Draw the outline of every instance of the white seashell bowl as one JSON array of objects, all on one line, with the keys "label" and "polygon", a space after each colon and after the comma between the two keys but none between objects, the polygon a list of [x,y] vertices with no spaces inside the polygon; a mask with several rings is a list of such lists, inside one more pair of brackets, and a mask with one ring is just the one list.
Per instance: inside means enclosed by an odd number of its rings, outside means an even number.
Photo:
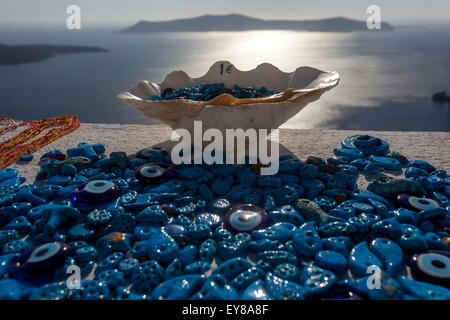
[{"label": "white seashell bowl", "polygon": [[[310,67],[300,67],[290,73],[283,72],[271,64],[265,63],[258,65],[255,69],[247,71],[241,71],[228,61],[218,61],[212,65],[208,72],[203,77],[193,78],[183,71],[173,71],[159,84],[148,81],[142,81],[127,91],[116,96],[118,100],[132,106],[141,112],[148,118],[156,120],[169,126],[174,130],[182,128],[193,134],[193,124],[195,120],[201,120],[204,131],[210,128],[217,128],[224,134],[226,129],[266,129],[270,130],[278,128],[303,109],[308,104],[319,99],[324,92],[336,86],[340,79],[339,74],[335,71],[323,71]],[[159,95],[167,88],[175,89],[192,87],[203,83],[209,84],[216,83],[224,83],[225,87],[231,88],[235,85],[242,87],[252,87],[258,89],[263,86],[278,93],[267,97],[259,98],[238,99],[228,94],[223,94],[209,101],[196,101],[185,99],[163,100],[153,101],[149,98],[155,94]]]}]

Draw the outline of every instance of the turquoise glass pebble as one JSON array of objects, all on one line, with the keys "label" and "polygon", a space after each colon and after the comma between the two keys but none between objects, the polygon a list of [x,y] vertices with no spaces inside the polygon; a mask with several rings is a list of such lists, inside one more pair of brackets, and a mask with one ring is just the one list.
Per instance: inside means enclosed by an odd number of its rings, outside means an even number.
[{"label": "turquoise glass pebble", "polygon": [[[36,183],[27,184],[17,169],[0,169],[0,292],[1,298],[58,300],[69,299],[107,299],[130,300],[153,299],[426,299],[450,299],[448,284],[448,263],[450,228],[450,175],[425,161],[407,158],[397,151],[390,151],[387,141],[367,135],[354,135],[343,140],[340,146],[333,150],[335,157],[323,158],[312,155],[303,161],[290,155],[280,156],[278,175],[264,177],[251,165],[173,165],[168,151],[157,147],[144,148],[132,156],[120,151],[107,154],[103,144],[81,143],[65,152],[55,150],[44,156]],[[166,91],[154,100],[189,99],[205,101],[228,91],[221,85],[203,85],[195,88]],[[49,261],[47,274],[35,274],[23,266],[32,265],[28,259],[39,246],[60,247],[51,243],[59,243],[67,250],[60,260],[52,258],[52,251],[42,253],[42,261]],[[143,179],[137,171],[148,166],[154,168],[170,168],[170,173],[163,180]],[[68,267],[79,266],[81,273],[81,288],[69,289],[65,284]],[[233,219],[234,230],[226,223],[230,213],[241,205],[258,208],[264,215],[237,214]],[[368,267],[378,267],[382,275],[380,290],[369,290],[366,283],[369,279]],[[236,97],[271,95],[269,91],[235,87]],[[361,175],[371,180],[367,189],[359,189],[357,182]],[[392,170],[398,177],[390,177]],[[77,197],[79,191],[88,192]]]},{"label": "turquoise glass pebble", "polygon": [[155,94],[149,98],[153,101],[169,100],[178,99],[187,99],[197,101],[208,101],[222,94],[229,94],[239,99],[248,98],[258,98],[272,95],[276,92],[268,90],[264,87],[257,89],[250,87],[244,87],[242,88],[236,85],[232,89],[225,88],[223,83],[205,84],[204,83],[190,88],[179,88],[181,89],[166,88],[162,91],[161,95]]}]

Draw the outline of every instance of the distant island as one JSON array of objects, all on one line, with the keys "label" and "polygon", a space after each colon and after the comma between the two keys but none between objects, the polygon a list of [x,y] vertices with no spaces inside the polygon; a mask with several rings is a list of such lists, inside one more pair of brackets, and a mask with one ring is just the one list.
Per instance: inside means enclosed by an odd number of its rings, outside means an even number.
[{"label": "distant island", "polygon": [[99,47],[81,46],[52,45],[8,45],[0,44],[0,65],[14,65],[23,63],[38,62],[51,58],[59,54],[75,53],[98,52],[107,52],[107,50]]},{"label": "distant island", "polygon": [[[238,31],[261,30],[288,30],[305,31],[328,32],[343,32],[368,31],[366,22],[340,17],[316,20],[265,20],[237,14],[231,14],[227,15],[205,15],[193,18],[167,21],[141,21],[130,27],[120,30],[119,33],[140,33],[163,32],[197,32],[220,31]],[[381,30],[393,30],[394,28],[387,23],[381,23]]]}]

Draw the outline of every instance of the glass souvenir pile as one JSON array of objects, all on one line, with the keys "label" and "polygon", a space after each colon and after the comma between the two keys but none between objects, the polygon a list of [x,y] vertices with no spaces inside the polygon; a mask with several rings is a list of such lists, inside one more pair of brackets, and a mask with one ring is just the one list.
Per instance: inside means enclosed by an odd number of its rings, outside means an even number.
[{"label": "glass souvenir pile", "polygon": [[[83,143],[65,151],[53,150],[42,157],[35,183],[27,184],[16,169],[7,168],[0,171],[0,299],[450,299],[450,175],[421,160],[409,160],[398,152],[390,151],[387,141],[365,135],[356,135],[344,139],[340,147],[334,150],[335,157],[324,159],[312,156],[303,161],[288,155],[279,157],[279,174],[271,176],[260,175],[261,164],[235,165],[172,165],[168,151],[158,148],[147,148],[131,156],[119,151],[107,155],[104,145]],[[372,180],[366,189],[357,189],[357,179],[361,174]]]}]

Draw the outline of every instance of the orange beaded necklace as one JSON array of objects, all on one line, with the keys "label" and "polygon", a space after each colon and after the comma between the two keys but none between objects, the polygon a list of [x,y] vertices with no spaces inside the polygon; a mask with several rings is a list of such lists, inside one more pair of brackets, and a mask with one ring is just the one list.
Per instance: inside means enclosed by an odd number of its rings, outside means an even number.
[{"label": "orange beaded necklace", "polygon": [[[30,127],[24,130],[15,136],[1,143],[0,144],[0,169],[5,168],[17,161],[22,155],[32,153],[61,137],[75,130],[80,127],[80,123],[77,117],[73,116],[64,116],[62,117],[58,117],[46,119],[23,122],[18,122],[11,119],[0,119],[0,122],[8,122],[12,125],[5,127],[8,128],[0,132],[0,134],[11,130],[23,125],[30,125]],[[53,128],[41,136],[31,141],[29,141],[40,134],[46,129],[59,125],[59,128]]]}]

